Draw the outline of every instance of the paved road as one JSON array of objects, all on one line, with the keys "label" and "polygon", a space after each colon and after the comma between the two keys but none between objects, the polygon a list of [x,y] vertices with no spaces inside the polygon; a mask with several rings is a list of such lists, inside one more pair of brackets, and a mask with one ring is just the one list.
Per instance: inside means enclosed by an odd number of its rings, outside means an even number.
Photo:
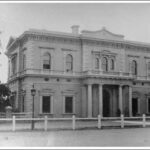
[{"label": "paved road", "polygon": [[78,130],[74,131],[70,130],[60,131],[50,131],[46,132],[42,131],[27,131],[21,132],[23,131],[11,132],[0,132],[0,146],[3,147],[57,147],[55,146],[64,147],[82,147],[80,146],[87,147],[91,146],[94,147],[104,147],[102,146],[109,147],[137,147],[141,146],[143,147],[147,146],[150,147],[150,128],[132,128],[128,129],[114,129],[96,130],[98,129],[90,130]]}]

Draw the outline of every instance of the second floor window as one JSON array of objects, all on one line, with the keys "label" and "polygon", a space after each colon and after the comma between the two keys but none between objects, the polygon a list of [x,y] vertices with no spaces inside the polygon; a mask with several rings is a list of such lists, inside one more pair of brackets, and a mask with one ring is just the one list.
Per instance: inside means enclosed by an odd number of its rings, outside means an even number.
[{"label": "second floor window", "polygon": [[95,69],[99,69],[99,58],[96,58],[95,61]]},{"label": "second floor window", "polygon": [[23,71],[26,67],[26,56],[27,55],[23,54]]},{"label": "second floor window", "polygon": [[108,61],[106,57],[103,57],[102,60],[102,67],[103,71],[108,71]]},{"label": "second floor window", "polygon": [[150,62],[148,62],[148,71],[150,71]]},{"label": "second floor window", "polygon": [[12,65],[11,70],[12,75],[14,75],[17,71],[17,62],[16,58],[18,57],[14,56],[11,60],[11,67]]},{"label": "second floor window", "polygon": [[132,62],[132,73],[133,75],[137,75],[137,63],[134,59]]},{"label": "second floor window", "polygon": [[72,55],[68,54],[66,57],[66,72],[74,71],[73,70],[73,59]]},{"label": "second floor window", "polygon": [[51,55],[49,53],[45,53],[47,54],[44,54],[43,59],[43,69],[51,69]]},{"label": "second floor window", "polygon": [[114,60],[112,58],[110,61],[110,69],[113,70],[114,70],[115,66],[114,68]]}]

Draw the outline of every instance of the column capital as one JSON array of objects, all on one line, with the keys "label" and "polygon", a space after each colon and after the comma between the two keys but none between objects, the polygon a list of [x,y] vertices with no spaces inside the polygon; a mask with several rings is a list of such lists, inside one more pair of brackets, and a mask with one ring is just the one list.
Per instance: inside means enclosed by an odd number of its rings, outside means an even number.
[{"label": "column capital", "polygon": [[123,87],[124,85],[123,84],[119,84],[119,87]]},{"label": "column capital", "polygon": [[105,85],[102,83],[97,84],[100,86],[101,86]]}]

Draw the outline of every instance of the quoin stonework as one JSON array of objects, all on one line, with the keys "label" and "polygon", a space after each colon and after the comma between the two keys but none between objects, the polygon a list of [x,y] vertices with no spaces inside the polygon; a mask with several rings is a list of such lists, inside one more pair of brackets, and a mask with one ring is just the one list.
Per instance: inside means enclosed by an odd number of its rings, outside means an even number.
[{"label": "quoin stonework", "polygon": [[103,117],[111,117],[123,114],[126,116],[136,116],[150,113],[150,44],[125,40],[123,35],[111,33],[105,27],[100,30],[94,31],[83,30],[79,32],[79,26],[73,25],[71,33],[55,32],[44,30],[39,30],[33,29],[26,31],[17,38],[11,37],[8,43],[6,54],[8,57],[9,64],[8,79],[8,84],[12,92],[11,101],[13,108],[17,109],[21,112],[32,112],[32,98],[31,91],[33,84],[36,91],[34,109],[36,116],[43,115],[48,115],[54,117],[70,117],[74,114],[78,117],[97,117],[99,113]]}]

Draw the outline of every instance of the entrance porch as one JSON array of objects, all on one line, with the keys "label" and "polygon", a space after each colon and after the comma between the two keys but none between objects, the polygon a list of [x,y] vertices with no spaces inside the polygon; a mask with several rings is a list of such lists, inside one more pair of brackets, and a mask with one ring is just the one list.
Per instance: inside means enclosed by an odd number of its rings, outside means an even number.
[{"label": "entrance porch", "polygon": [[89,117],[89,118],[93,117],[97,117],[99,114],[104,117],[113,117],[120,116],[120,114],[124,114],[126,116],[132,116],[132,89],[130,86],[124,85],[118,85],[100,84],[86,84],[88,85],[84,85],[82,89],[82,113],[83,117]]}]

